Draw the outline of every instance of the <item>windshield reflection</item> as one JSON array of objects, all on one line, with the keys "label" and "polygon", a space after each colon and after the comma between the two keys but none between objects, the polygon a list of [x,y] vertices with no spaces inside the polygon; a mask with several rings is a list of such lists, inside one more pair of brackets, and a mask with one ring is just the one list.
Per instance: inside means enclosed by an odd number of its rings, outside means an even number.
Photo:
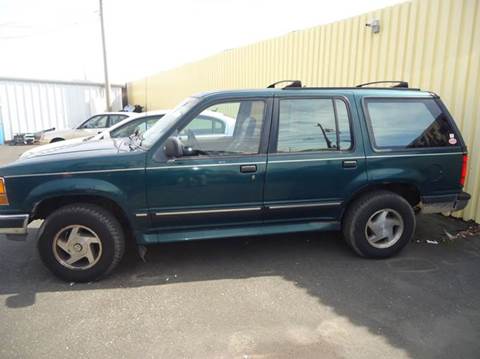
[{"label": "windshield reflection", "polygon": [[144,148],[148,148],[155,144],[175,122],[186,113],[194,106],[199,102],[199,99],[194,97],[189,97],[178,105],[178,106],[168,113],[165,116],[149,129],[143,133],[141,145]]}]

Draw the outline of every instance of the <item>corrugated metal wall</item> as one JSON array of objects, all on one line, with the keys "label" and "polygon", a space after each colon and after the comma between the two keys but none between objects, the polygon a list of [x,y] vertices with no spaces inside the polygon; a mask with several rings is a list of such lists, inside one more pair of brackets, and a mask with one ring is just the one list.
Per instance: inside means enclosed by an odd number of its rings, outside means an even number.
[{"label": "corrugated metal wall", "polygon": [[[470,151],[469,174],[466,187],[473,197],[462,217],[480,222],[480,0],[415,0],[334,23],[291,33],[287,35],[236,49],[230,50],[202,60],[128,84],[129,102],[146,106],[149,110],[172,107],[183,98],[193,93],[212,89],[264,87],[268,84],[281,79],[301,79],[307,86],[349,86],[364,82],[389,79],[400,79],[408,81],[411,86],[430,90],[439,94],[452,112],[462,130]],[[376,35],[364,25],[372,19],[380,19],[381,30]]]},{"label": "corrugated metal wall", "polygon": [[[8,79],[0,78],[0,106],[5,140],[10,140],[17,133],[38,131],[54,127],[58,129],[73,127],[94,114],[105,110],[105,93],[103,85],[91,83],[87,84],[49,81],[42,81],[22,79]],[[122,86],[112,86],[113,110],[118,110],[122,108]]]}]

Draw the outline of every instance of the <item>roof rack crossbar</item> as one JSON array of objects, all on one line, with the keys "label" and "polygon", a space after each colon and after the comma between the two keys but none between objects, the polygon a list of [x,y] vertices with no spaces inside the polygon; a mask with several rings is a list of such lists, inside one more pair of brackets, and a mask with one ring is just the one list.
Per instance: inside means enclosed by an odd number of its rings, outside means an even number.
[{"label": "roof rack crossbar", "polygon": [[375,84],[392,83],[396,83],[396,85],[392,85],[391,87],[404,88],[408,88],[408,82],[404,81],[396,80],[387,80],[385,81],[377,81],[360,84],[355,87],[359,88],[364,87]]},{"label": "roof rack crossbar", "polygon": [[288,88],[297,87],[301,88],[302,86],[302,84],[300,80],[281,80],[269,85],[267,88],[275,88],[276,86],[277,85],[281,83],[285,83],[287,82],[291,84],[284,86],[284,88]]}]

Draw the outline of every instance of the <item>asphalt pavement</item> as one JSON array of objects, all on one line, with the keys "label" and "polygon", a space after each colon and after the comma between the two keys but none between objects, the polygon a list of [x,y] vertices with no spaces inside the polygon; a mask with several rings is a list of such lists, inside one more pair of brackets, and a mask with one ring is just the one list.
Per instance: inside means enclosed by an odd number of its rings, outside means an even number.
[{"label": "asphalt pavement", "polygon": [[[316,233],[175,243],[149,247],[144,263],[132,249],[111,276],[99,282],[86,284],[66,283],[55,278],[42,266],[36,250],[35,229],[25,242],[12,242],[0,236],[0,358],[366,358],[480,358],[480,236],[449,239],[447,233],[454,234],[468,227],[468,223],[438,215],[418,216],[417,232],[414,241],[396,258],[385,260],[368,260],[357,257],[347,246],[338,233]],[[15,158],[23,148],[0,147],[0,162]]]}]

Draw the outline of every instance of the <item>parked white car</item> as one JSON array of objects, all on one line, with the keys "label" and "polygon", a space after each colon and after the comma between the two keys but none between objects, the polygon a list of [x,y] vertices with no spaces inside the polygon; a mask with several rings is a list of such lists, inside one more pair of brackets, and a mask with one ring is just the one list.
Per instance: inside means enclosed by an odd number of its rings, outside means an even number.
[{"label": "parked white car", "polygon": [[[139,134],[141,134],[151,127],[170,110],[159,110],[143,113],[134,113],[134,115],[128,117],[98,134],[90,136],[55,142],[33,148],[23,153],[20,157],[21,159],[47,154],[55,151],[59,149],[71,146],[88,141],[103,140],[103,139],[127,137],[133,134],[137,129]],[[125,113],[129,115],[133,113]]]},{"label": "parked white car", "polygon": [[128,118],[137,117],[140,113],[128,112],[105,112],[91,117],[73,129],[69,129],[45,132],[42,136],[39,141],[40,144],[46,144],[77,138],[87,137],[86,136],[99,134],[99,133]]},{"label": "parked white car", "polygon": [[[96,135],[51,143],[33,148],[23,153],[20,157],[23,159],[46,154],[53,152],[59,149],[90,141],[102,140],[112,138],[124,138],[134,134],[138,129],[138,134],[140,135],[151,127],[170,110],[159,110],[143,113],[137,113],[137,116],[124,119],[124,120]],[[194,133],[196,137],[205,138],[216,138],[233,135],[236,120],[221,113],[210,111],[203,111],[195,120],[191,122],[189,129]],[[185,139],[189,136],[185,132],[179,134],[179,137]]]},{"label": "parked white car", "polygon": [[195,136],[215,138],[226,136],[232,136],[234,131],[236,120],[222,113],[213,111],[206,110],[197,115],[197,117],[191,122],[187,128],[182,131],[179,135],[180,138],[187,138],[187,129],[193,132]]}]

